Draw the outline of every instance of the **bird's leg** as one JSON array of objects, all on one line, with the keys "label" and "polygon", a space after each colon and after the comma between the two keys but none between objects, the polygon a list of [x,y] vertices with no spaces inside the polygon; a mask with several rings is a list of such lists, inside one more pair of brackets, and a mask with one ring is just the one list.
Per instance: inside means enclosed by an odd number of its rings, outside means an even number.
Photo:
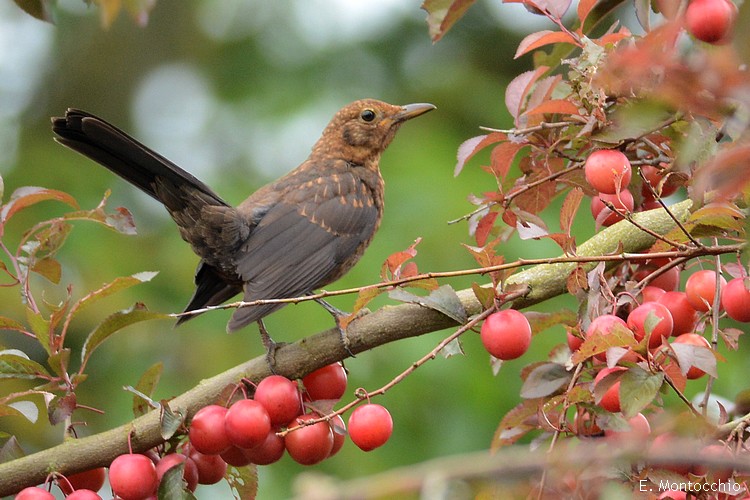
[{"label": "bird's leg", "polygon": [[341,341],[344,348],[349,356],[355,357],[354,353],[350,349],[350,344],[349,339],[346,333],[346,328],[342,326],[341,322],[342,318],[349,316],[349,313],[338,308],[320,298],[313,299],[327,310],[333,317],[340,335]]},{"label": "bird's leg", "polygon": [[267,330],[261,318],[259,320],[257,321],[261,338],[263,344],[266,349],[266,358],[270,371],[275,374],[275,354],[278,348],[284,345],[284,343],[278,343],[273,340]]}]

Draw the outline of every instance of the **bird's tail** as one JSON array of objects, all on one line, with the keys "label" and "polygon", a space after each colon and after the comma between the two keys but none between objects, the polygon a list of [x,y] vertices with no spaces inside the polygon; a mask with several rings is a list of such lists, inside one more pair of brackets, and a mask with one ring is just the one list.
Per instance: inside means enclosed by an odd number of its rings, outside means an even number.
[{"label": "bird's tail", "polygon": [[52,118],[52,127],[59,143],[99,163],[127,181],[164,204],[172,211],[181,207],[170,207],[160,186],[178,186],[193,193],[201,193],[200,197],[210,204],[228,206],[225,202],[206,185],[192,175],[106,121],[84,111],[68,108],[65,117]]}]

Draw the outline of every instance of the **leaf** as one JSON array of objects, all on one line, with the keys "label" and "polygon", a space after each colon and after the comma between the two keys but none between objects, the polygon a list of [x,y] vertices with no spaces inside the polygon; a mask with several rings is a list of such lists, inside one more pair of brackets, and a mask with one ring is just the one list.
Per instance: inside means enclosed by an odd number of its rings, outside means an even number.
[{"label": "leaf", "polygon": [[551,99],[544,102],[532,109],[528,110],[524,113],[525,115],[542,114],[567,114],[580,115],[579,107],[567,100],[563,99]]},{"label": "leaf", "polygon": [[479,151],[492,144],[508,140],[507,135],[500,132],[493,132],[489,134],[474,137],[463,142],[459,147],[457,153],[457,162],[454,168],[454,176],[458,176],[467,162]]},{"label": "leaf", "polygon": [[187,489],[187,482],[183,479],[185,462],[181,462],[168,469],[164,474],[159,484],[158,491],[158,498],[174,500],[196,500],[194,494]]},{"label": "leaf", "polygon": [[5,463],[24,456],[24,452],[15,436],[11,436],[3,445],[0,449],[0,463]]},{"label": "leaf", "polygon": [[560,228],[565,234],[570,235],[575,216],[580,206],[580,204],[584,196],[582,189],[577,187],[568,192],[562,204],[560,216]]},{"label": "leaf", "polygon": [[38,341],[48,354],[51,354],[50,335],[50,328],[49,321],[42,317],[41,313],[35,312],[28,306],[26,308],[26,317],[27,321],[31,327],[31,329]]},{"label": "leaf", "polygon": [[572,377],[572,374],[566,370],[564,366],[554,363],[544,363],[533,370],[525,380],[520,392],[522,398],[527,399],[542,398],[553,394],[568,383]]},{"label": "leaf", "polygon": [[455,338],[450,342],[443,347],[440,351],[441,355],[445,358],[449,358],[456,355],[465,355],[459,338]]},{"label": "leaf", "polygon": [[18,415],[22,416],[32,423],[36,423],[38,419],[39,414],[39,410],[37,405],[30,401],[16,401],[11,403],[6,406],[12,409]]},{"label": "leaf", "polygon": [[243,467],[239,467],[229,466],[227,472],[226,479],[233,493],[235,498],[243,499],[255,499],[257,494],[258,486],[257,466],[253,464]]},{"label": "leaf", "polygon": [[24,325],[8,317],[0,316],[0,330],[12,330],[21,332],[25,332],[27,331]]},{"label": "leaf", "polygon": [[595,5],[597,4],[598,0],[580,0],[577,8],[577,12],[578,18],[580,22],[580,26],[583,26],[589,14]]},{"label": "leaf", "polygon": [[520,150],[526,146],[526,144],[514,142],[505,141],[494,147],[491,153],[491,166],[492,172],[496,177],[500,181],[504,180],[512,164],[514,159]]},{"label": "leaf", "polygon": [[524,315],[529,322],[532,330],[532,335],[535,335],[549,328],[559,325],[575,326],[578,320],[575,312],[569,309],[563,308],[562,309],[547,313],[546,312],[530,311],[525,312]]},{"label": "leaf", "polygon": [[[163,369],[163,362],[157,362],[148,368],[141,376],[135,387],[138,392],[152,398],[155,389],[160,379]],[[133,413],[136,418],[147,413],[152,409],[150,402],[145,400],[138,394],[134,394],[133,401]]]},{"label": "leaf", "polygon": [[64,421],[71,416],[77,405],[77,402],[75,393],[69,393],[62,396],[56,396],[49,402],[47,407],[48,417],[51,425],[56,425]]},{"label": "leaf", "polygon": [[402,266],[408,261],[416,256],[417,254],[416,246],[421,242],[421,238],[417,238],[412,245],[402,251],[395,252],[388,257],[381,267],[381,277],[384,281],[388,281],[390,278],[396,280],[400,278],[402,273]]},{"label": "leaf", "polygon": [[520,43],[513,58],[516,59],[525,54],[540,47],[551,44],[564,43],[578,45],[577,41],[569,34],[564,32],[547,30],[543,30],[538,32],[527,35]]},{"label": "leaf", "polygon": [[715,354],[710,348],[706,347],[687,344],[676,343],[672,342],[670,346],[680,367],[682,374],[686,374],[691,367],[695,367],[705,372],[710,376],[717,378],[717,362]]},{"label": "leaf", "polygon": [[475,296],[482,306],[483,309],[488,309],[493,305],[495,297],[495,293],[492,287],[486,286],[480,286],[478,283],[474,282],[472,284],[472,289]]},{"label": "leaf", "polygon": [[741,330],[734,328],[722,328],[719,332],[726,345],[728,349],[733,350],[737,350],[739,347],[738,343],[739,341],[739,337],[745,332]]},{"label": "leaf", "polygon": [[490,211],[480,219],[475,230],[475,238],[477,245],[481,247],[485,246],[492,230],[494,228],[494,224],[499,214],[497,211]]},{"label": "leaf", "polygon": [[136,304],[129,309],[117,312],[109,316],[92,331],[88,336],[85,341],[81,351],[81,358],[83,365],[87,362],[94,350],[98,347],[113,334],[128,326],[139,322],[157,319],[168,319],[170,315],[148,311],[142,304]]},{"label": "leaf", "polygon": [[40,364],[28,358],[26,354],[19,350],[12,349],[0,351],[0,379],[5,378],[26,379],[45,378],[50,376],[47,370]]},{"label": "leaf", "polygon": [[160,421],[160,433],[162,438],[166,441],[172,438],[180,429],[184,424],[186,417],[187,416],[180,411],[173,411],[166,400],[162,400],[160,403],[161,408]]},{"label": "leaf", "polygon": [[71,348],[63,348],[48,357],[47,364],[58,377],[64,378],[68,368],[71,351]]},{"label": "leaf", "polygon": [[115,279],[83,297],[72,306],[71,313],[71,319],[82,310],[99,300],[131,287],[152,280],[159,272],[140,272],[127,277],[119,277]]},{"label": "leaf", "polygon": [[35,18],[40,20],[54,24],[55,22],[55,15],[54,6],[55,0],[14,0],[15,3],[25,12]]},{"label": "leaf", "polygon": [[502,447],[512,445],[530,431],[536,428],[532,422],[536,420],[537,410],[539,403],[537,400],[527,399],[505,414],[494,434],[491,444],[491,451],[496,451]]},{"label": "leaf", "polygon": [[636,16],[641,27],[647,32],[651,30],[650,20],[651,2],[650,0],[634,0],[635,12]]},{"label": "leaf", "polygon": [[664,372],[659,372],[652,374],[637,366],[629,369],[620,379],[620,394],[621,410],[625,418],[631,418],[637,414],[652,402],[657,395],[664,381]]},{"label": "leaf", "polygon": [[539,77],[549,68],[543,66],[531,71],[527,71],[518,75],[510,82],[506,88],[505,97],[505,103],[507,108],[517,125],[524,101],[530,89]]},{"label": "leaf", "polygon": [[596,354],[603,353],[612,347],[629,348],[635,347],[637,344],[632,332],[628,329],[615,324],[608,334],[597,329],[583,341],[579,349],[574,352],[571,359],[571,364],[575,365],[582,362]]},{"label": "leaf", "polygon": [[0,222],[6,222],[14,215],[23,209],[43,201],[54,200],[64,203],[78,210],[78,205],[75,199],[68,194],[61,191],[54,190],[38,187],[23,187],[15,190],[11,196],[9,202],[0,209]]},{"label": "leaf", "polygon": [[389,292],[389,297],[402,302],[413,303],[438,311],[461,324],[467,322],[467,314],[457,294],[450,285],[444,285],[432,291],[429,295],[424,297],[413,294],[401,288],[397,288]]},{"label": "leaf", "polygon": [[425,0],[420,8],[428,12],[427,21],[430,37],[434,43],[441,39],[453,25],[456,22],[462,17],[475,0]]},{"label": "leaf", "polygon": [[62,272],[62,268],[59,262],[55,259],[50,257],[39,260],[36,260],[31,268],[32,271],[42,276],[52,283],[59,284]]}]

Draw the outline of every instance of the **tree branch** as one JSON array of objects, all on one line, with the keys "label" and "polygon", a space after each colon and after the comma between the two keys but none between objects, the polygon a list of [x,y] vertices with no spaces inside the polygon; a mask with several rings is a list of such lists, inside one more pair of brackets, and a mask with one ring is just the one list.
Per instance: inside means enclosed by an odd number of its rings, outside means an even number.
[{"label": "tree branch", "polygon": [[[50,472],[58,472],[66,475],[108,464],[119,455],[128,452],[128,433],[135,452],[142,452],[163,442],[160,432],[159,412],[153,411],[122,426],[88,437],[68,440],[52,448],[0,465],[0,496],[10,495],[26,486],[42,483]],[[457,322],[437,311],[413,303],[394,306],[387,306],[354,320],[347,329],[351,351],[357,354],[387,343],[455,326]],[[276,353],[276,372],[291,379],[299,378],[316,369],[347,357],[337,329],[330,329],[281,347]],[[261,356],[201,382],[196,387],[169,401],[170,409],[185,415],[187,423],[198,409],[215,402],[225,387],[236,383],[243,378],[258,381],[270,374],[265,357]],[[527,284],[531,289],[527,295],[513,302],[513,308],[521,309],[566,292],[566,279],[578,263],[572,261],[538,265],[515,274],[507,280],[506,284]],[[656,239],[624,220],[598,233],[578,248],[577,255],[581,257],[612,254],[616,252],[631,253],[646,250]],[[639,224],[659,234],[665,234],[676,226],[673,218],[662,209],[634,215]],[[471,288],[456,292],[469,316],[480,313],[482,309]],[[673,216],[682,221],[687,220],[691,203],[688,199],[669,208]],[[585,266],[595,266],[593,261]]]}]

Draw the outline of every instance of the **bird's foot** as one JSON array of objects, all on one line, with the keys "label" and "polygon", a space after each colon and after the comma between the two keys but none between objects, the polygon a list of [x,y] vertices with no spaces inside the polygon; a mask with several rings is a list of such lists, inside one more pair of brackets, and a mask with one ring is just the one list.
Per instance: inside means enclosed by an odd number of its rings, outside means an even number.
[{"label": "bird's foot", "polygon": [[314,299],[332,315],[339,333],[342,345],[345,350],[350,357],[356,357],[350,348],[350,341],[346,333],[346,330],[351,321],[367,313],[366,310],[360,310],[354,318],[350,318],[351,314],[336,307],[322,299]]},{"label": "bird's foot", "polygon": [[278,343],[273,340],[267,330],[262,320],[258,320],[258,326],[262,342],[266,350],[266,360],[271,373],[276,374],[275,366],[276,362],[275,355],[278,349],[287,343],[282,342]]}]

